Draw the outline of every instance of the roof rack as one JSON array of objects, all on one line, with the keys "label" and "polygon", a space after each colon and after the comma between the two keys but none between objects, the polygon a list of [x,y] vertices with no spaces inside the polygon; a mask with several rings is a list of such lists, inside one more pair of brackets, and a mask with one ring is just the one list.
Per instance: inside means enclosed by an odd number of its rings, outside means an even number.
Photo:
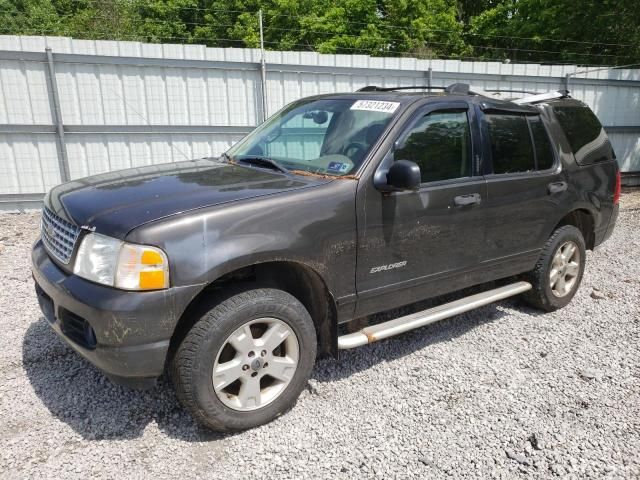
[{"label": "roof rack", "polygon": [[390,87],[380,87],[372,85],[363,87],[357,90],[357,92],[377,91],[380,92],[389,92],[401,90],[446,90],[447,87],[433,86],[412,86]]},{"label": "roof rack", "polygon": [[523,93],[528,95],[521,98],[510,100],[512,102],[519,105],[536,103],[537,102],[559,98],[565,98],[569,97],[569,90],[562,90],[555,92],[550,92],[539,94],[536,92],[524,90],[502,89],[490,89],[486,90],[463,83],[455,83],[446,87],[436,86],[410,86],[390,87],[366,86],[356,90],[359,92],[369,92],[373,91],[382,92],[389,92],[403,90],[441,90],[448,94],[484,96],[492,99],[496,93]]},{"label": "roof rack", "polygon": [[543,93],[541,94],[537,94],[525,97],[519,99],[513,100],[513,103],[520,104],[529,104],[549,100],[561,98],[569,98],[569,90],[562,90],[560,91]]},{"label": "roof rack", "polygon": [[487,89],[484,91],[492,93],[517,93],[533,95],[537,94],[538,92],[526,90],[510,89]]},{"label": "roof rack", "polygon": [[474,95],[485,96],[491,98],[497,93],[523,93],[536,96],[537,92],[524,90],[504,89],[484,89],[463,83],[455,83],[445,88],[445,92],[449,93],[465,95]]}]

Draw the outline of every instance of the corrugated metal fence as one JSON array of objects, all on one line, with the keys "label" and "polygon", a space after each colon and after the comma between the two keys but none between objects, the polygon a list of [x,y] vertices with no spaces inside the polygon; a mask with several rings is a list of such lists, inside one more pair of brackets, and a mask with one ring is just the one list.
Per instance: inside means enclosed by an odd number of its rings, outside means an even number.
[{"label": "corrugated metal fence", "polygon": [[34,37],[0,36],[0,202],[42,198],[42,193],[61,181],[124,168],[220,154],[265,117],[262,107],[264,96],[268,116],[295,99],[313,94],[355,90],[366,85],[393,86],[430,85],[443,86],[456,82],[466,82],[483,88],[522,89],[544,92],[566,87],[568,80],[571,93],[591,106],[607,129],[623,171],[640,171],[640,70],[609,70],[574,75],[580,68],[570,65],[506,64],[495,62],[465,62],[449,60],[418,60],[410,58],[378,58],[359,55],[324,55],[308,52],[266,52],[266,87],[263,93],[260,72],[260,51],[255,49],[223,49],[192,45],[146,44],[130,42],[72,40],[64,37]]}]

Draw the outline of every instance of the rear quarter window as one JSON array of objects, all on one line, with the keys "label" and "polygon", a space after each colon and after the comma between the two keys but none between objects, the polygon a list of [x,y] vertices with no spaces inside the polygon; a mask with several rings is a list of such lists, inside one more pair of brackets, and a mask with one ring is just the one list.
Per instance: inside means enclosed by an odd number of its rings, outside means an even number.
[{"label": "rear quarter window", "polygon": [[601,124],[595,114],[587,106],[554,106],[553,110],[558,121],[564,132],[574,154],[577,163],[581,165],[592,164],[601,161],[605,161],[613,158],[613,151],[611,145]]}]

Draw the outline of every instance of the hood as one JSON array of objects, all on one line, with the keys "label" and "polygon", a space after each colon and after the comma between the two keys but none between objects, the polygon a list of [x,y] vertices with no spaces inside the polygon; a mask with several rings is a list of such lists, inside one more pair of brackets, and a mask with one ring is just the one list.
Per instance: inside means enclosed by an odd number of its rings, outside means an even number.
[{"label": "hood", "polygon": [[151,221],[190,210],[302,188],[327,182],[327,180],[311,177],[298,177],[252,167],[234,165],[211,159],[202,159],[190,161],[148,166],[107,173],[76,180],[54,187],[45,198],[45,205],[59,216],[73,223],[116,238],[123,238],[131,229]]}]

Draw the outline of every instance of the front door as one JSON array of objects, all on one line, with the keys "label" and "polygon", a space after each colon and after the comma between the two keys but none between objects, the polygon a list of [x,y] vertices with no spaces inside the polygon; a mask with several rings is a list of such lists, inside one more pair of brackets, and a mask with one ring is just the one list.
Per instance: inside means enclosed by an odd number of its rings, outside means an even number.
[{"label": "front door", "polygon": [[377,190],[370,178],[360,186],[357,199],[358,249],[356,284],[358,295],[357,317],[392,308],[465,286],[472,280],[472,272],[480,261],[479,249],[484,241],[484,228],[481,216],[486,189],[486,180],[476,174],[474,139],[473,110],[469,110],[466,102],[450,102],[426,107],[412,117],[380,164],[381,170],[398,159],[414,161],[421,169],[422,184],[418,191],[383,193]]}]

